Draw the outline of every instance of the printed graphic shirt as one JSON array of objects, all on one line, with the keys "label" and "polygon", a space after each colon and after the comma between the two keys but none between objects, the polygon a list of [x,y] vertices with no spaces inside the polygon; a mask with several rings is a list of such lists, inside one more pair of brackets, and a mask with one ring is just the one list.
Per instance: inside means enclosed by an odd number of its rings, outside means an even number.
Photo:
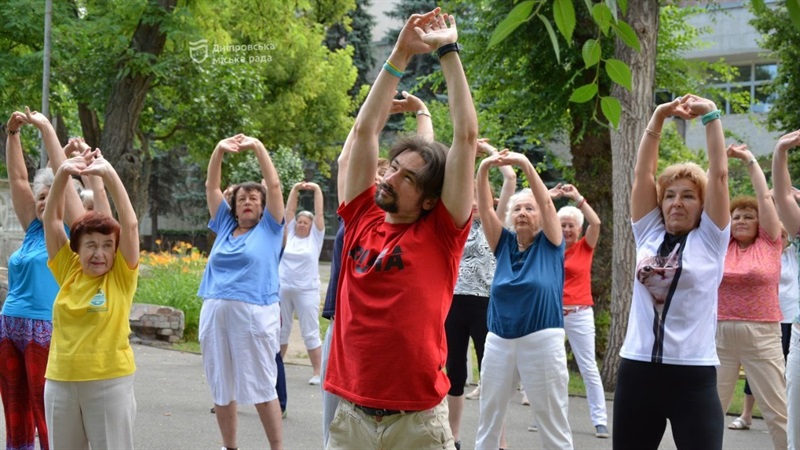
[{"label": "printed graphic shirt", "polygon": [[626,336],[620,354],[623,358],[639,361],[669,364],[703,366],[718,365],[715,340],[716,330],[718,294],[730,232],[730,224],[723,230],[719,229],[704,211],[699,226],[684,236],[676,237],[667,235],[660,209],[656,208],[632,225],[637,248],[637,269],[634,275],[633,296]]},{"label": "printed graphic shirt", "polygon": [[324,387],[328,391],[356,404],[370,407],[410,411],[427,410],[439,404],[449,389],[449,382],[444,372],[447,350],[444,322],[450,307],[459,263],[469,227],[457,228],[444,205],[440,200],[429,214],[410,224],[391,224],[385,222],[385,212],[374,203],[374,186],[338,209],[345,223],[345,238],[336,307],[335,329]]}]

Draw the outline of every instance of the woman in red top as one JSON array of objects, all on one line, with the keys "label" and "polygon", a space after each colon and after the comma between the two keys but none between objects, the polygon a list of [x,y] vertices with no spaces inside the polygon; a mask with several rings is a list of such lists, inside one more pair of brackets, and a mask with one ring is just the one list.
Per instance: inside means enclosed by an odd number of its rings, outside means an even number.
[{"label": "woman in red top", "polygon": [[787,448],[787,414],[785,370],[782,348],[780,322],[782,318],[778,295],[781,265],[782,241],[780,237],[780,222],[762,170],[746,145],[730,145],[727,150],[728,157],[742,160],[746,165],[756,197],[739,197],[731,201],[731,234],[724,266],[723,278],[719,288],[718,317],[716,343],[719,360],[717,387],[723,411],[727,411],[739,374],[740,363],[744,367],[752,391],[761,409],[775,448]]},{"label": "woman in red top", "polygon": [[[608,438],[607,418],[605,396],[595,357],[595,328],[591,287],[591,271],[593,252],[599,238],[601,222],[600,218],[574,185],[566,184],[557,186],[551,190],[551,197],[555,198],[565,197],[575,202],[576,206],[564,206],[558,212],[565,244],[565,275],[563,299],[564,328],[586,388],[590,414],[598,438]],[[584,217],[588,223],[584,237],[582,236]]]}]

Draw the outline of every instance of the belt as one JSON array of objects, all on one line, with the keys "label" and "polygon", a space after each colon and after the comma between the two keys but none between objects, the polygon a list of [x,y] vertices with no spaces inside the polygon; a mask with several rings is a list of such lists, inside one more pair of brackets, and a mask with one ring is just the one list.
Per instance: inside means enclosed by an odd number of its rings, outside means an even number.
[{"label": "belt", "polygon": [[583,305],[579,306],[573,307],[566,308],[568,307],[563,307],[563,314],[564,316],[591,308],[591,306],[587,305]]},{"label": "belt", "polygon": [[393,410],[373,408],[356,404],[352,404],[355,408],[360,410],[369,416],[380,417],[388,416],[406,413],[406,411],[398,410]]}]

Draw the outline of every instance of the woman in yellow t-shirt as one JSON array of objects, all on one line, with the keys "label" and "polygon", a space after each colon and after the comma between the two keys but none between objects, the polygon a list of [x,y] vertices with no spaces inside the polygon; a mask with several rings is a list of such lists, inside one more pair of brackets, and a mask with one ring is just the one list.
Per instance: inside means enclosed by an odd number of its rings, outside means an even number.
[{"label": "woman in yellow t-shirt", "polygon": [[[44,397],[46,421],[50,436],[50,448],[133,448],[133,426],[136,410],[133,386],[134,358],[128,339],[130,332],[128,319],[138,277],[139,241],[137,218],[124,186],[115,170],[97,151],[87,152],[66,161],[57,169],[43,217],[49,266],[60,288],[53,307],[53,330],[47,368]],[[64,193],[72,175],[95,175],[102,178],[112,197],[119,213],[119,222],[107,215],[91,210],[72,224],[70,241],[63,228]]]}]

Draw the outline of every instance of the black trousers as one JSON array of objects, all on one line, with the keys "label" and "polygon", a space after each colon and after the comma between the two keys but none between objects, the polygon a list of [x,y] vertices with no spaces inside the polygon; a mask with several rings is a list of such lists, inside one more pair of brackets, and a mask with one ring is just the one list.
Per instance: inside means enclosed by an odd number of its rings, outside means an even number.
[{"label": "black trousers", "polygon": [[467,361],[470,336],[473,340],[478,360],[478,368],[480,369],[483,356],[486,337],[488,333],[487,316],[489,298],[469,295],[454,295],[450,310],[446,319],[445,324],[448,352],[446,363],[447,374],[451,385],[448,394],[452,396],[460,396],[464,394],[464,388],[467,378]]},{"label": "black trousers", "polygon": [[677,449],[722,450],[724,418],[717,390],[716,368],[712,366],[687,366],[660,364],[623,359],[620,364],[614,401],[613,422],[613,450],[641,450],[658,448],[669,420]]}]

